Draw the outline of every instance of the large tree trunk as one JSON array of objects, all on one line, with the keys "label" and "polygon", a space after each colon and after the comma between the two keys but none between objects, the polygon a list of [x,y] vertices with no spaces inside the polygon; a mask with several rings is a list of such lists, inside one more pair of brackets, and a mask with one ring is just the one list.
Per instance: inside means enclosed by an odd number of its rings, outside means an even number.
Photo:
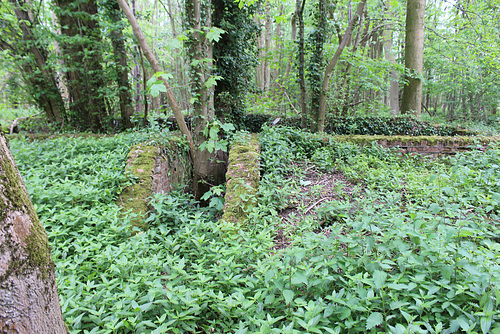
[{"label": "large tree trunk", "polygon": [[0,129],[0,278],[0,333],[25,334],[56,334],[68,332],[64,323],[57,293],[57,287],[55,279],[55,270],[51,255],[46,233],[38,218],[6,142],[3,133]]},{"label": "large tree trunk", "polygon": [[[223,182],[225,170],[220,168],[216,158],[216,152],[211,152],[206,149],[202,150],[198,147],[206,141],[205,130],[214,117],[213,100],[213,87],[206,87],[205,84],[210,77],[211,73],[211,64],[204,63],[204,58],[212,55],[212,44],[199,32],[202,28],[202,22],[201,12],[207,13],[211,13],[210,3],[203,9],[200,0],[186,0],[186,17],[188,28],[193,30],[188,41],[188,52],[191,64],[196,64],[191,66],[191,85],[195,100],[194,106],[193,125],[193,137],[196,148],[195,158],[193,162],[193,190],[196,199],[199,199],[213,185],[218,185]],[[208,14],[203,25],[209,27],[211,16]]]},{"label": "large tree trunk", "polygon": [[[76,3],[75,0],[55,0],[61,9],[58,15],[62,33],[70,38],[62,41],[61,45],[65,55],[65,63],[68,69],[67,76],[67,84],[69,92],[69,106],[71,113],[71,123],[83,130],[89,129],[95,132],[102,132],[104,128],[104,119],[106,115],[106,107],[104,96],[101,91],[105,84],[104,73],[101,65],[102,57],[100,48],[95,45],[101,42],[100,32],[97,21],[93,18],[98,14],[97,6],[94,0],[88,0]],[[77,11],[84,15],[74,15]]]},{"label": "large tree trunk", "polygon": [[309,110],[312,120],[312,130],[316,131],[318,126],[321,92],[321,70],[323,66],[323,49],[326,38],[326,0],[318,0],[318,5],[317,12],[315,15],[315,24],[314,31],[310,36],[312,47],[312,52],[310,52],[310,61],[308,75],[310,90],[310,110]]},{"label": "large tree trunk", "polygon": [[355,15],[350,20],[343,37],[334,55],[327,66],[325,70],[322,87],[318,119],[317,132],[323,132],[324,130],[326,114],[326,97],[330,79],[332,75],[334,69],[343,51],[347,44],[351,39],[352,34],[355,23],[361,15],[365,6],[366,0],[362,0],[358,5]]},{"label": "large tree trunk", "polygon": [[23,61],[22,67],[24,76],[31,86],[32,94],[39,107],[45,112],[50,123],[54,121],[58,123],[62,122],[64,118],[65,109],[61,94],[57,84],[57,77],[55,71],[47,65],[47,50],[44,49],[42,44],[37,42],[32,30],[34,25],[36,24],[27,9],[27,4],[21,0],[10,0],[14,7],[15,15],[19,22],[19,26],[22,32],[23,47],[21,53],[25,56],[27,52],[32,54],[34,62]]},{"label": "large tree trunk", "polygon": [[132,128],[131,117],[134,112],[131,93],[131,87],[128,76],[128,69],[127,54],[124,41],[123,28],[121,21],[122,16],[120,8],[118,4],[115,0],[108,0],[105,2],[110,20],[114,25],[110,33],[110,37],[113,49],[113,56],[115,63],[115,68],[117,75],[117,83],[119,91],[119,101],[122,123],[125,128]]},{"label": "large tree trunk", "polygon": [[406,23],[405,52],[405,68],[412,74],[406,77],[408,84],[404,85],[401,109],[402,113],[409,113],[414,114],[419,119],[421,115],[422,89],[422,82],[420,78],[422,76],[423,66],[424,30],[425,0],[408,0],[407,6]]}]

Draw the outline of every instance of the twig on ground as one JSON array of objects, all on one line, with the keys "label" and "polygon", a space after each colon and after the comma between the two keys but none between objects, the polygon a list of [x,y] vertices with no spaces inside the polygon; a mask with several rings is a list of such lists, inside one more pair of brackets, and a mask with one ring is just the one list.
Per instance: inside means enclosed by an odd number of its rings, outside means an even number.
[{"label": "twig on ground", "polygon": [[313,208],[320,203],[326,200],[332,198],[330,197],[326,197],[322,198],[310,206],[306,209],[307,210],[303,213],[306,214]]}]

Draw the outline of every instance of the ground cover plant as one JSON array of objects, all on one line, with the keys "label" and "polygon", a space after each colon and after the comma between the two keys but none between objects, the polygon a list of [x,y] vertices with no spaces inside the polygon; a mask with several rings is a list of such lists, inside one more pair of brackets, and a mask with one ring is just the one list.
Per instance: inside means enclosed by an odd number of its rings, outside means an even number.
[{"label": "ground cover plant", "polygon": [[[102,138],[68,138],[34,142],[12,140],[10,145],[52,246],[63,313],[71,333],[312,333],[382,332],[393,333],[500,333],[500,271],[499,263],[500,149],[496,145],[484,153],[472,152],[437,161],[402,156],[376,146],[362,148],[348,143],[325,142],[323,137],[284,127],[265,128],[260,137],[262,157],[261,178],[258,195],[259,205],[250,212],[244,230],[221,229],[216,219],[219,214],[214,207],[200,208],[190,195],[180,192],[155,196],[152,200],[154,211],[146,231],[130,231],[130,215],[123,214],[115,204],[116,196],[129,180],[122,172],[128,149],[133,143],[150,140],[150,133],[126,134]],[[353,185],[349,194],[344,194],[339,186],[337,201],[324,200],[313,207],[303,206],[304,198],[315,191],[322,197],[319,186],[306,195],[299,190],[312,184],[305,176],[311,166],[325,174],[340,173]],[[291,208],[303,214],[296,223],[283,227],[281,212]],[[278,228],[284,228],[290,243],[282,249],[275,248]]]}]

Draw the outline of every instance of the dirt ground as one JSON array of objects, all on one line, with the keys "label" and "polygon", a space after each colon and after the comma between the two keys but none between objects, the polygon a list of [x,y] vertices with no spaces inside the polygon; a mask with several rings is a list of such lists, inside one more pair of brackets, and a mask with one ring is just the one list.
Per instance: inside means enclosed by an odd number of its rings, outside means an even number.
[{"label": "dirt ground", "polygon": [[[291,245],[290,236],[301,221],[307,218],[317,221],[320,227],[313,232],[320,233],[328,237],[331,235],[331,231],[328,227],[328,222],[322,221],[318,215],[318,210],[322,204],[334,201],[348,201],[352,203],[357,201],[352,195],[356,192],[355,188],[360,186],[347,180],[345,176],[339,171],[330,172],[330,173],[320,170],[314,164],[296,163],[297,167],[304,171],[304,175],[300,181],[300,188],[298,192],[290,195],[288,207],[279,213],[281,221],[276,231],[274,249],[278,250],[286,248]],[[351,208],[349,213],[353,213],[356,209],[354,204]],[[290,175],[289,178],[297,178],[297,175]]]}]

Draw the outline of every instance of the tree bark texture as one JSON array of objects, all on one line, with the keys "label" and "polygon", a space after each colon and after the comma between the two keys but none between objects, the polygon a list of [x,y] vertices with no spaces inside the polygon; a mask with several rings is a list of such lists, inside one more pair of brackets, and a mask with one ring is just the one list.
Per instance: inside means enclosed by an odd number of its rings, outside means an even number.
[{"label": "tree bark texture", "polygon": [[115,0],[107,0],[105,4],[109,3],[108,14],[111,21],[116,25],[110,32],[110,38],[112,43],[117,79],[116,81],[119,89],[119,102],[122,122],[125,128],[132,128],[131,118],[134,112],[131,93],[131,88],[128,76],[128,67],[127,54],[125,46],[123,32],[122,33],[123,28],[120,23],[122,16],[120,8],[118,4]]},{"label": "tree bark texture", "polygon": [[[389,75],[390,81],[389,99],[390,115],[399,115],[399,84],[398,80],[399,76],[398,72],[394,70],[391,70]],[[396,61],[393,48],[392,35],[392,25],[384,29],[385,42],[384,40],[384,49],[385,57],[392,65],[396,64]]]},{"label": "tree bark texture", "polygon": [[327,66],[325,70],[322,87],[320,102],[320,106],[319,110],[318,119],[317,132],[323,132],[324,130],[326,115],[326,100],[329,83],[331,77],[334,69],[344,49],[351,38],[355,23],[361,15],[364,9],[365,4],[367,0],[362,0],[358,5],[355,15],[351,18],[341,41],[334,55]]},{"label": "tree bark texture", "polygon": [[59,123],[63,121],[65,110],[64,103],[57,82],[57,77],[55,71],[47,65],[47,52],[40,43],[37,43],[32,31],[32,27],[36,24],[26,8],[26,3],[21,0],[10,0],[14,8],[15,14],[22,32],[22,46],[18,52],[24,56],[31,54],[33,61],[23,60],[22,68],[24,76],[31,87],[33,96],[38,105],[47,115],[49,122],[55,122]]},{"label": "tree bark texture", "polygon": [[411,74],[406,76],[407,83],[404,87],[401,108],[401,112],[414,114],[419,119],[421,115],[422,91],[422,82],[421,78],[423,69],[424,28],[425,4],[425,0],[408,0],[407,4],[406,23],[405,48],[405,64],[406,70]]},{"label": "tree bark texture", "polygon": [[323,49],[326,38],[326,0],[318,0],[318,6],[314,21],[315,23],[314,32],[310,35],[312,47],[308,69],[308,78],[310,89],[310,111],[312,122],[312,130],[316,132],[318,124],[320,108],[321,88],[321,81],[323,62]]},{"label": "tree bark texture", "polygon": [[38,218],[7,144],[2,131],[0,131],[0,333],[19,334],[52,334],[67,333],[67,329],[64,323],[58,296],[55,278],[55,268],[52,259],[46,233]]},{"label": "tree bark texture", "polygon": [[[195,97],[193,121],[193,137],[196,148],[195,157],[193,164],[193,191],[196,199],[200,199],[203,194],[210,189],[211,185],[218,185],[223,182],[225,170],[220,168],[215,155],[218,152],[211,152],[199,149],[199,145],[206,141],[205,130],[214,117],[213,103],[209,103],[213,96],[213,87],[206,87],[205,84],[210,77],[211,73],[211,62],[205,62],[205,58],[212,56],[212,45],[200,32],[202,28],[202,4],[200,0],[186,0],[185,4],[186,8],[186,17],[188,28],[193,30],[188,41],[188,52],[191,63],[191,83],[192,91]],[[208,14],[206,18],[205,26],[210,26],[210,14]],[[211,13],[210,2],[207,7],[203,10],[206,13]]]},{"label": "tree bark texture", "polygon": [[296,0],[296,16],[298,24],[298,32],[299,36],[298,45],[298,71],[299,77],[300,97],[299,101],[301,112],[301,127],[304,128],[306,127],[307,119],[306,89],[305,80],[305,72],[304,65],[305,67],[304,50],[304,20],[303,16],[305,4],[306,0]]},{"label": "tree bark texture", "polygon": [[265,30],[264,39],[264,45],[265,49],[264,56],[264,92],[269,95],[269,91],[271,86],[270,84],[271,80],[271,61],[269,55],[271,51],[271,43],[272,25],[271,8],[268,2],[266,6]]},{"label": "tree bark texture", "polygon": [[100,30],[94,17],[98,12],[95,0],[88,0],[80,2],[75,0],[56,0],[60,10],[58,17],[62,33],[67,36],[61,43],[65,56],[65,63],[68,68],[66,75],[69,94],[69,108],[71,112],[71,123],[83,130],[89,129],[95,132],[102,132],[104,128],[104,119],[107,115],[104,97],[101,90],[105,85],[103,70],[101,65],[102,59],[101,49],[95,45],[101,42]]}]

